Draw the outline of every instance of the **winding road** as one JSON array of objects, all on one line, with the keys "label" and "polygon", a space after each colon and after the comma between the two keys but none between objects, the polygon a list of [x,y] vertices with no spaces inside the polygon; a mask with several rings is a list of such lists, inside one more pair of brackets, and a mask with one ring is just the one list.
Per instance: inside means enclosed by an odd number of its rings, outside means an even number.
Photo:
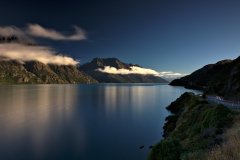
[{"label": "winding road", "polygon": [[206,97],[209,102],[212,102],[217,104],[221,104],[229,108],[234,109],[240,109],[240,101],[233,101],[225,100],[222,98],[218,96],[211,95],[207,95]]}]

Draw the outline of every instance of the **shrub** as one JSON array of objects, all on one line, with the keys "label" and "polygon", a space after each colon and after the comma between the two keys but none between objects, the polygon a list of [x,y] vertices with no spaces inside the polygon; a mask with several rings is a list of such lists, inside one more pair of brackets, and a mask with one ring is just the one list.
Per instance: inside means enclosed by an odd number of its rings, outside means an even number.
[{"label": "shrub", "polygon": [[200,97],[194,95],[190,93],[185,93],[169,106],[168,105],[168,109],[174,114],[166,118],[167,122],[164,126],[164,135],[165,139],[160,142],[160,143],[153,147],[152,151],[149,157],[150,160],[180,160],[178,159],[184,160],[201,159],[205,152],[215,146],[222,143],[222,137],[220,136],[227,127],[230,127],[233,119],[234,112],[227,108],[221,105],[210,104],[206,101]]},{"label": "shrub", "polygon": [[163,140],[158,144],[155,146],[154,147],[152,151],[149,156],[149,160],[180,160],[180,156],[182,151],[182,147],[179,142],[178,140],[170,138]]}]

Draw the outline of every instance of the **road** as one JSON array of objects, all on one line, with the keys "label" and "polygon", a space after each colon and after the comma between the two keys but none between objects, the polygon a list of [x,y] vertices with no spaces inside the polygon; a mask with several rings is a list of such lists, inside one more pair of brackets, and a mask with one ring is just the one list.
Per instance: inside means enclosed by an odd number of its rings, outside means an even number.
[{"label": "road", "polygon": [[213,102],[217,104],[221,104],[229,108],[236,109],[240,109],[240,101],[233,101],[225,100],[222,98],[218,96],[208,95],[206,97],[209,102]]}]

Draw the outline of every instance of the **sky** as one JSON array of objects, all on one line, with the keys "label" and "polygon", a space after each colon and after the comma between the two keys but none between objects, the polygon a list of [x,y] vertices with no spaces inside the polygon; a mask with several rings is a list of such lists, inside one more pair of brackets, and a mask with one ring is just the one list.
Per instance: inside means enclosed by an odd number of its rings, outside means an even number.
[{"label": "sky", "polygon": [[220,60],[237,58],[240,54],[240,1],[226,0],[227,1],[215,0],[117,0],[101,1],[97,0],[75,1],[71,0],[63,1],[54,1],[36,0],[31,2],[26,0],[0,0],[0,26],[15,26],[30,37],[34,37],[39,44],[53,48],[58,52],[63,53],[80,61],[81,64],[85,63],[96,57],[115,57],[125,62],[137,64],[147,68],[151,68],[158,71],[170,71],[187,74],[209,63],[215,63]]}]

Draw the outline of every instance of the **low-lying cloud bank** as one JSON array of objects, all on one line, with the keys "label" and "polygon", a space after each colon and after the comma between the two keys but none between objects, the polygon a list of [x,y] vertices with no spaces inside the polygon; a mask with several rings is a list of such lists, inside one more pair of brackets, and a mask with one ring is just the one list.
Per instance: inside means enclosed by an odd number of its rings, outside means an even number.
[{"label": "low-lying cloud bank", "polygon": [[186,76],[188,74],[184,74],[170,71],[167,71],[163,72],[159,72],[159,76],[160,76],[168,78],[174,78]]},{"label": "low-lying cloud bank", "polygon": [[135,66],[131,66],[130,69],[118,69],[114,67],[109,66],[105,66],[105,68],[103,69],[100,68],[96,70],[103,72],[113,74],[143,74],[147,75],[148,74],[152,75],[156,75],[159,73],[154,70],[145,68],[143,68]]},{"label": "low-lying cloud bank", "polygon": [[60,32],[53,29],[45,28],[42,26],[38,24],[29,24],[24,28],[19,28],[15,26],[0,26],[0,36],[8,37],[9,36],[15,36],[21,39],[27,40],[31,40],[35,37],[49,39],[53,40],[70,41],[74,41],[85,40],[86,38],[86,33],[84,30],[77,26],[73,26],[74,30],[74,33],[70,34],[64,34]]},{"label": "low-lying cloud bank", "polygon": [[2,60],[15,60],[19,61],[23,63],[26,61],[37,61],[41,62],[45,64],[49,64],[66,65],[75,65],[79,63],[79,62],[70,57],[62,55],[56,55],[56,53],[52,48],[41,46],[33,46],[20,44],[14,43],[3,43],[5,44],[0,44],[0,56]]},{"label": "low-lying cloud bank", "polygon": [[45,64],[70,65],[75,65],[79,63],[79,62],[68,56],[60,55],[53,49],[45,46],[31,45],[28,44],[35,44],[35,38],[43,38],[52,40],[56,40],[77,41],[86,39],[86,34],[79,26],[74,26],[74,33],[70,34],[64,34],[58,31],[51,29],[45,28],[38,24],[28,24],[25,28],[21,28],[14,26],[0,26],[0,36],[2,43],[0,43],[0,60],[15,60],[19,61],[23,63],[26,61],[37,61],[41,62]]},{"label": "low-lying cloud bank", "polygon": [[104,69],[100,68],[95,70],[102,72],[112,74],[121,74],[125,75],[129,74],[133,74],[150,75],[157,76],[161,77],[172,78],[185,76],[186,74],[177,73],[169,71],[165,72],[159,72],[152,69],[144,68],[136,66],[131,66],[130,69],[118,69],[114,67],[109,66],[105,66]]}]

